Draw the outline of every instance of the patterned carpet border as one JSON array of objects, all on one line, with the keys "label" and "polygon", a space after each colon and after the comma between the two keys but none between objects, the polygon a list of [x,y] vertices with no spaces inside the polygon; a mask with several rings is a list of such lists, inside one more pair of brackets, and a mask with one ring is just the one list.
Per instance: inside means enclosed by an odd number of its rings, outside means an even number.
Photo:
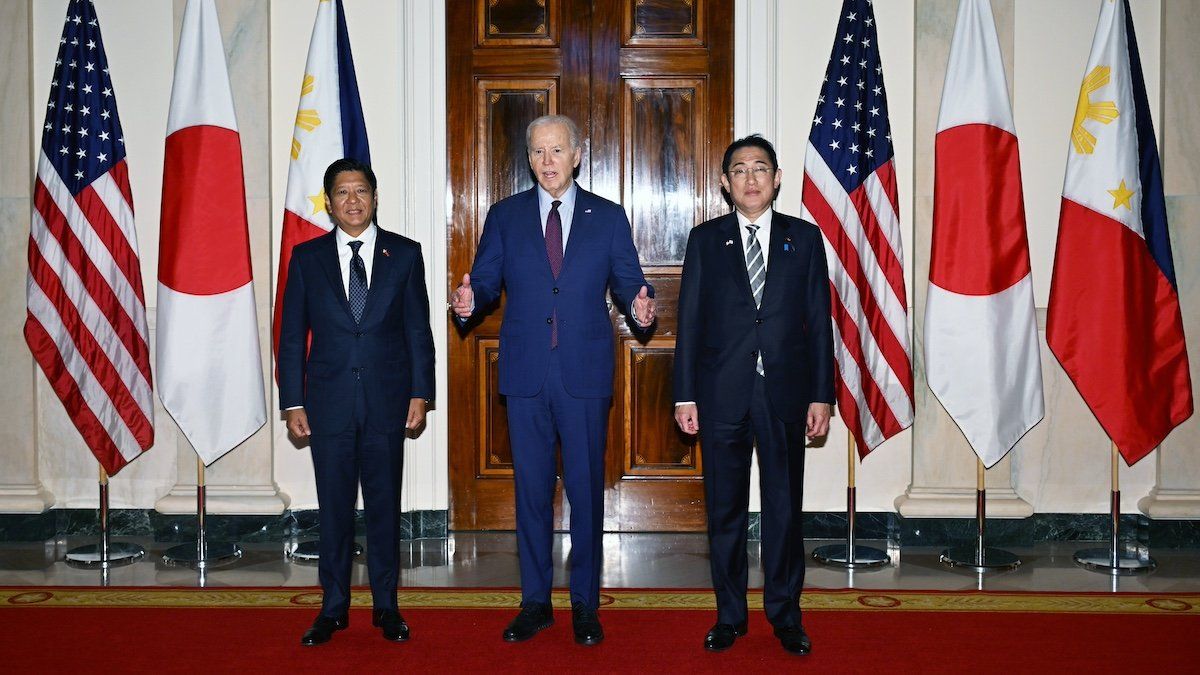
[{"label": "patterned carpet border", "polygon": [[[802,595],[802,607],[807,611],[934,612],[1020,612],[1076,614],[1080,613],[1200,616],[1200,593],[1150,594],[1120,593],[1036,593],[839,590],[808,589]],[[258,608],[313,608],[320,605],[321,594],[318,588],[238,588],[234,589],[47,587],[0,588],[0,607],[13,610],[25,607],[81,608],[124,608],[147,607],[180,608],[235,607]],[[406,589],[398,593],[401,608],[480,609],[517,608],[521,593],[512,589]],[[710,590],[642,590],[610,590],[602,594],[601,604],[609,610],[715,610],[715,601]],[[372,600],[367,589],[353,590],[353,607],[369,608]],[[555,607],[570,608],[566,591],[553,594]],[[751,609],[762,607],[762,592],[751,592],[749,599]]]}]

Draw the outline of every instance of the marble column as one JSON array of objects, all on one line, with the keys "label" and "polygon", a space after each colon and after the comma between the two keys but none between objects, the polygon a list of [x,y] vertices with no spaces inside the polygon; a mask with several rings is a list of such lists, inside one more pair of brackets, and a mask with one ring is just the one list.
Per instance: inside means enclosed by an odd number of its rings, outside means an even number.
[{"label": "marble column", "polygon": [[[272,249],[271,232],[269,118],[270,102],[267,95],[269,75],[269,0],[220,0],[217,4],[240,134],[245,177],[256,307],[262,354],[262,373],[266,384],[271,384],[271,288],[270,277]],[[273,476],[273,449],[271,427],[269,423],[239,446],[208,467],[206,475],[208,513],[273,515],[282,513],[289,506],[289,497],[278,489]],[[170,514],[195,512],[196,506],[197,463],[195,452],[182,434],[177,432],[176,451],[177,462],[176,483],[154,506],[157,511]],[[184,0],[176,0],[173,7],[176,42],[185,4]],[[165,413],[160,419],[160,424],[175,425]],[[268,421],[276,416],[268,398]]]},{"label": "marble column", "polygon": [[[914,123],[915,153],[913,189],[914,200],[913,237],[914,280],[910,311],[915,325],[913,348],[915,384],[915,419],[913,427],[912,479],[907,491],[894,502],[897,509],[904,517],[969,517],[975,514],[976,482],[976,454],[928,387],[924,369],[923,322],[927,290],[933,215],[934,139],[945,71],[957,13],[958,0],[917,0],[915,40],[915,100]],[[1033,506],[1013,490],[1012,455],[1021,452],[1020,443],[1008,456],[986,473],[989,518],[1023,518],[1033,514]],[[1013,76],[1013,48],[1014,0],[993,0],[992,4],[1010,88]]]},{"label": "marble column", "polygon": [[[1200,231],[1196,226],[1200,221],[1200,70],[1200,44],[1194,37],[1200,29],[1200,16],[1190,4],[1164,1],[1162,5],[1162,114],[1157,120],[1163,166],[1165,194],[1177,281],[1188,345],[1194,396],[1200,377]],[[1200,444],[1200,420],[1195,415],[1167,437],[1155,454],[1155,484],[1150,493],[1138,502],[1138,510],[1155,519],[1200,519],[1200,455],[1195,451]]]},{"label": "marble column", "polygon": [[[27,270],[26,257],[32,205],[32,111],[44,111],[44,105],[35,105],[31,88],[31,18],[29,2],[5,2],[0,6],[0,76],[0,155],[5,161],[0,176],[0,288],[24,290]],[[36,438],[34,362],[23,337],[22,327],[26,316],[24,292],[6,292],[0,295],[0,372],[6,373],[6,386],[0,388],[0,410],[4,410],[7,422],[0,428],[0,513],[42,513],[54,503],[54,496],[44,488],[39,477]]]}]

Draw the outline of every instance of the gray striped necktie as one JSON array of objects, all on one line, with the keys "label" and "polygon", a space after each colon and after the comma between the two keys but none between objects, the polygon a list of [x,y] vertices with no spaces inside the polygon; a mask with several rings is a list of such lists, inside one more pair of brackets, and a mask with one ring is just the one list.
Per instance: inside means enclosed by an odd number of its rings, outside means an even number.
[{"label": "gray striped necktie", "polygon": [[[755,234],[760,226],[756,224],[750,224],[745,226],[748,231],[746,250],[746,264],[749,281],[756,307],[761,307],[762,298],[765,285],[765,262],[761,246]],[[761,350],[757,354],[756,370],[759,375],[764,375],[764,371]]]}]

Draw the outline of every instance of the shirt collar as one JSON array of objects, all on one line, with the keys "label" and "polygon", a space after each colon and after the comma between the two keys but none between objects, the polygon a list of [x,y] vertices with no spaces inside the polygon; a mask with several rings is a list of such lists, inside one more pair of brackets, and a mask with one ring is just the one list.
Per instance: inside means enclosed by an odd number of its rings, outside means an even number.
[{"label": "shirt collar", "polygon": [[[557,199],[552,196],[539,184],[536,186],[540,210],[544,213],[548,213],[552,207],[552,202]],[[564,206],[573,206],[577,195],[577,183],[573,180],[561,197],[557,198]]]},{"label": "shirt collar", "polygon": [[[760,229],[770,227],[772,221],[773,211],[773,207],[769,207],[766,211],[760,215],[754,223],[760,226]],[[743,229],[752,223],[745,215],[735,209],[739,225],[739,229]]]},{"label": "shirt collar", "polygon": [[335,226],[336,240],[339,250],[347,246],[350,241],[363,241],[363,247],[373,250],[374,244],[377,237],[378,228],[373,222],[357,237],[352,237],[345,232],[342,228]]}]

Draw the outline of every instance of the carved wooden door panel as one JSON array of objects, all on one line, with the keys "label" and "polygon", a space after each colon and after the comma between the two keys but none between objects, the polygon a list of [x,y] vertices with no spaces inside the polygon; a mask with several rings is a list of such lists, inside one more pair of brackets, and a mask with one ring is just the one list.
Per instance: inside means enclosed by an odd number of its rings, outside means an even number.
[{"label": "carved wooden door panel", "polygon": [[[732,136],[732,0],[453,0],[447,4],[448,56],[448,189],[452,202],[449,230],[448,264],[451,287],[469,269],[489,205],[533,185],[524,152],[524,127],[538,114],[568,114],[582,126],[586,148],[577,179],[581,186],[625,206],[645,273],[657,289],[659,320],[651,337],[632,334],[619,310],[612,310],[617,355],[607,454],[605,528],[612,531],[688,531],[704,529],[700,445],[676,432],[670,393],[679,276],[689,228],[727,210],[716,179],[722,153]],[[504,303],[463,333],[450,323],[449,382],[451,529],[513,529],[515,522],[505,404],[497,391],[498,336]],[[559,492],[556,525],[564,526],[567,506]]]}]

